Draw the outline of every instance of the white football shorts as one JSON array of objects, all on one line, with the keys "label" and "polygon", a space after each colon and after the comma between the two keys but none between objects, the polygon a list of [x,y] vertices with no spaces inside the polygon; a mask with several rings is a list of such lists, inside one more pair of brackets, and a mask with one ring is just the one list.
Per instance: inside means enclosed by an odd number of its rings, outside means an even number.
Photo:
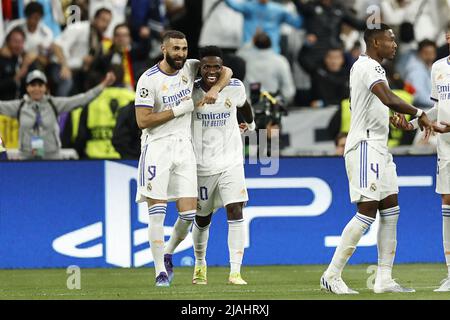
[{"label": "white football shorts", "polygon": [[181,198],[197,198],[197,174],[196,161],[192,143],[189,138],[183,138],[171,136],[148,142],[150,143],[142,146],[138,169],[138,185],[136,198],[136,202],[144,202],[148,198],[160,200],[175,201]]},{"label": "white football shorts", "polygon": [[232,203],[248,202],[248,195],[245,181],[245,177],[243,165],[241,164],[229,169],[221,173],[209,176],[198,176],[198,200],[197,215],[202,216],[207,216],[220,208]]},{"label": "white football shorts", "polygon": [[361,141],[356,147],[347,152],[345,156],[345,162],[346,170],[349,182],[349,189],[351,201],[353,203],[372,201],[380,201],[393,194],[398,194],[398,183],[397,179],[396,166],[390,153],[383,154],[371,146],[371,141]]},{"label": "white football shorts", "polygon": [[436,193],[441,194],[450,194],[450,161],[441,159],[440,160],[438,156],[437,168],[436,181]]}]

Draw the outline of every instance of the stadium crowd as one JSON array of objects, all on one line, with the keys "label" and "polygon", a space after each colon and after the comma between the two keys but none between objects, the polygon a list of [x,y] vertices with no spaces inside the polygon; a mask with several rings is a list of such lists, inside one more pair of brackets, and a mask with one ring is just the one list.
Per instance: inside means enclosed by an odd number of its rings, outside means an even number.
[{"label": "stadium crowd", "polygon": [[[404,99],[421,108],[432,108],[430,97],[430,75],[432,62],[449,55],[444,33],[450,28],[450,0],[355,0],[351,1],[327,0],[42,0],[2,0],[0,26],[0,101],[20,99],[26,94],[26,76],[37,68],[46,74],[48,94],[57,97],[68,97],[88,91],[99,84],[109,70],[114,73],[116,81],[87,105],[58,115],[62,147],[75,149],[80,158],[103,159],[138,159],[140,130],[136,124],[133,105],[135,85],[141,74],[161,59],[160,42],[162,33],[172,28],[187,34],[190,58],[197,58],[199,48],[209,45],[219,46],[224,52],[224,63],[232,69],[235,77],[243,81],[253,104],[258,103],[259,93],[253,94],[256,84],[259,91],[267,91],[288,109],[339,106],[327,129],[331,142],[348,130],[350,118],[349,105],[349,71],[352,65],[365,50],[362,33],[370,23],[384,22],[392,26],[397,36],[398,50],[395,60],[384,65],[393,90]],[[19,123],[14,119],[0,114],[0,154],[6,149],[19,149]],[[405,134],[392,128],[390,146],[413,144],[415,134]],[[273,128],[281,123],[267,123],[266,127]]]}]

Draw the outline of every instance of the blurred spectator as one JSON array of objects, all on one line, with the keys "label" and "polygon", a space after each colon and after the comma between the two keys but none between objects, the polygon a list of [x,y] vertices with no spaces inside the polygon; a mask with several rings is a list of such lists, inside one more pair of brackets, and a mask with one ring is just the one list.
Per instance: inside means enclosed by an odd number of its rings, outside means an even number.
[{"label": "blurred spectator", "polygon": [[[450,54],[448,42],[446,40],[445,43],[437,49],[437,60],[447,57]],[[450,33],[450,19],[449,22],[446,27],[447,33]]]},{"label": "blurred spectator", "polygon": [[128,0],[89,0],[89,14],[90,12],[89,18],[92,19],[96,11],[100,8],[106,8],[110,10],[112,14],[111,22],[108,27],[104,34],[104,36],[108,38],[112,38],[113,36],[114,29],[117,25],[125,23],[126,19],[126,11]]},{"label": "blurred spectator", "polygon": [[128,2],[129,12],[128,21],[131,31],[132,36],[134,41],[139,41],[140,38],[148,38],[151,33],[155,33],[155,36],[164,31],[165,24],[166,24],[164,11],[162,9],[162,0],[131,0]]},{"label": "blurred spectator", "polygon": [[261,91],[267,91],[273,94],[280,94],[288,105],[291,102],[295,94],[296,89],[294,83],[292,74],[289,63],[285,57],[275,52],[271,48],[271,40],[267,34],[263,32],[258,32],[254,35],[253,44],[249,44],[240,49],[237,54],[245,60],[246,64],[246,75],[244,81],[248,92],[250,92],[249,88],[252,83],[261,83]]},{"label": "blurred spectator", "polygon": [[[42,6],[43,10],[43,22],[52,32],[55,38],[61,33],[61,25],[65,23],[64,14],[62,10],[62,5],[61,0],[25,0],[23,3],[25,7],[34,1]],[[19,10],[19,17],[21,18],[25,17],[23,16],[24,10],[22,9],[22,2],[19,2],[20,5]]]},{"label": "blurred spectator", "polygon": [[[76,149],[80,158],[101,159],[119,159],[120,155],[115,149],[112,143],[113,131],[116,125],[119,110],[133,102],[135,98],[135,93],[131,90],[123,88],[123,68],[115,66],[112,70],[116,76],[116,80],[113,86],[103,90],[101,94],[86,107],[82,111],[80,115],[79,122],[78,133],[75,142]],[[95,83],[95,75],[90,80],[91,83]]]},{"label": "blurred spectator", "polygon": [[[183,0],[183,14],[178,15],[176,19],[172,16],[169,17],[169,24],[171,29],[179,30],[185,34],[187,41],[189,45],[189,57],[197,58],[199,54],[198,45],[201,31],[202,27],[202,10],[203,0]],[[177,1],[172,0],[169,2],[180,2],[179,0]]]},{"label": "blurred spectator", "polygon": [[349,71],[345,68],[344,51],[340,48],[333,48],[328,50],[324,58],[323,64],[313,72],[311,79],[312,83],[311,96],[312,98],[311,107],[325,107],[331,105],[339,105],[341,101],[349,96]]},{"label": "blurred spectator", "polygon": [[202,47],[213,45],[219,47],[223,50],[231,50],[235,51],[240,48],[242,43],[243,23],[243,15],[227,6],[223,1],[211,0],[203,0],[202,27],[199,42],[199,46]]},{"label": "blurred spectator", "polygon": [[149,53],[150,47],[150,43],[149,38],[141,38],[139,43],[132,43],[130,32],[130,30],[127,24],[119,24],[114,29],[113,35],[113,40],[106,49],[105,55],[101,55],[94,61],[91,69],[101,73],[105,70],[110,70],[112,65],[118,65],[122,66],[124,74],[124,85],[130,89],[134,89],[136,80],[138,77],[137,72],[143,68]]},{"label": "blurred spectator", "polygon": [[113,132],[112,143],[115,149],[120,155],[121,159],[137,160],[139,158],[141,149],[141,143],[140,139],[142,131],[139,128],[137,124],[136,119],[134,103],[132,103],[118,110],[117,122]]},{"label": "blurred spectator", "polygon": [[298,0],[293,0],[296,6],[298,11],[304,18],[304,27],[306,30],[306,40],[298,56],[299,63],[307,73],[312,74],[316,67],[321,64],[328,48],[342,46],[342,41],[340,37],[342,24],[345,23],[354,28],[361,31],[366,29],[366,21],[357,19],[349,10],[340,4],[333,0],[315,0],[304,3],[304,1]]},{"label": "blurred spectator", "polygon": [[409,33],[413,40],[419,42],[426,39],[436,39],[438,35],[445,26],[448,20],[449,12],[449,6],[446,0],[381,0],[381,10],[383,22],[395,28],[399,28],[400,34],[405,33]]},{"label": "blurred spectator", "polygon": [[280,30],[281,24],[286,23],[300,29],[302,25],[302,19],[300,16],[291,14],[287,9],[280,4],[269,0],[254,0],[241,2],[236,0],[224,0],[229,7],[243,14],[244,18],[243,41],[245,43],[250,43],[257,30],[267,33],[272,43],[272,48],[276,53],[280,53]]},{"label": "blurred spectator", "polygon": [[349,51],[345,52],[345,59],[346,63],[345,64],[347,69],[350,70],[354,63],[359,57],[363,52],[362,46],[360,41],[356,41],[354,44],[354,47]]},{"label": "blurred spectator", "polygon": [[0,161],[3,160],[8,160],[6,150],[3,144],[1,137],[0,138]]},{"label": "blurred spectator", "polygon": [[199,46],[202,47],[213,45],[221,48],[223,55],[223,61],[225,65],[233,70],[233,77],[243,81],[245,77],[246,68],[244,60],[235,54],[237,50],[241,47],[242,42],[243,22],[243,17],[241,13],[235,11],[226,5],[223,1],[211,0],[203,0],[202,26],[199,41]]},{"label": "blurred spectator", "polygon": [[67,112],[75,108],[86,104],[102,92],[106,86],[110,85],[115,79],[113,74],[108,74],[101,84],[87,92],[73,97],[55,97],[48,95],[47,80],[45,74],[38,70],[34,70],[27,75],[26,80],[26,89],[27,93],[23,98],[10,101],[0,101],[0,113],[13,117],[18,119],[19,123],[20,150],[22,158],[31,159],[59,159],[61,144],[59,137],[59,129],[57,117],[60,112]]},{"label": "blurred spectator", "polygon": [[335,154],[338,156],[343,156],[344,154],[345,146],[347,138],[348,133],[346,132],[340,132],[335,138],[334,140],[335,144]]},{"label": "blurred spectator", "polygon": [[110,23],[112,16],[111,11],[105,8],[101,8],[96,11],[92,23],[88,21],[81,21],[68,25],[61,35],[55,42],[62,48],[64,56],[66,57],[67,63],[73,74],[73,92],[82,92],[85,79],[85,74],[90,68],[93,61],[103,53],[102,42],[104,34]]},{"label": "blurred spectator", "polygon": [[26,36],[21,28],[14,28],[7,34],[4,45],[0,50],[0,100],[10,100],[19,98],[25,91],[25,86],[24,81],[28,71],[34,68],[33,64],[38,56],[34,53],[26,53],[24,49]]},{"label": "blurred spectator", "polygon": [[436,46],[435,42],[428,40],[424,40],[419,43],[417,54],[411,56],[406,65],[405,72],[405,80],[411,83],[415,89],[414,100],[414,105],[421,108],[431,108],[434,103],[430,100],[431,88],[431,68],[436,59]]},{"label": "blurred spectator", "polygon": [[44,10],[43,6],[37,2],[30,2],[25,8],[25,18],[11,21],[8,25],[7,32],[15,28],[19,27],[24,31],[26,38],[24,49],[28,52],[33,52],[37,54],[41,64],[47,64],[47,60],[49,55],[49,51],[53,41],[53,33],[48,26],[45,25],[42,21]]},{"label": "blurred spectator", "polygon": [[[37,56],[37,67],[50,75],[50,90],[58,96],[68,96],[71,85],[71,72],[69,68],[66,64],[65,58],[60,48],[56,48],[57,46],[54,42],[54,38],[52,30],[44,24],[42,20],[44,12],[44,8],[39,2],[30,2],[25,8],[25,19],[20,19],[12,21],[8,26],[8,30],[19,27],[23,30],[26,36],[25,47],[25,51],[36,54]],[[54,62],[53,52],[55,52],[56,62]]]}]

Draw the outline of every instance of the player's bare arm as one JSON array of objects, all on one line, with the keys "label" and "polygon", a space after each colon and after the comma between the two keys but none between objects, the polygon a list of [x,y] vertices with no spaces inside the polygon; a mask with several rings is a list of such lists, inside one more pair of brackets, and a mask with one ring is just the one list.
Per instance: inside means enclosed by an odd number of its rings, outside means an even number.
[{"label": "player's bare arm", "polygon": [[182,100],[179,105],[176,106],[171,109],[160,112],[153,112],[153,108],[144,108],[136,107],[136,117],[137,123],[140,129],[153,128],[165,123],[177,117],[185,114],[194,110],[194,105],[192,99],[188,97]]},{"label": "player's bare arm", "polygon": [[243,123],[239,124],[240,129],[244,132],[248,130],[253,131],[256,129],[256,125],[254,121],[254,117],[252,108],[248,101],[246,100],[243,106],[239,108],[238,109],[238,110],[243,117],[245,122],[246,123]]},{"label": "player's bare arm", "polygon": [[372,91],[380,100],[382,103],[394,111],[401,114],[407,114],[415,116],[418,116],[418,123],[421,130],[426,129],[427,135],[433,130],[432,125],[425,112],[412,106],[404,101],[392,92],[388,86],[383,82],[379,82],[373,86]]},{"label": "player's bare arm", "polygon": [[[414,130],[418,128],[418,119],[415,119],[408,122],[404,116],[403,114],[397,114],[397,113],[392,117],[390,117],[390,122],[397,128],[402,129],[400,130],[410,131]],[[432,123],[436,122],[437,118],[437,104],[435,104],[433,108],[427,111],[426,114],[429,119]]]},{"label": "player's bare arm", "polygon": [[135,110],[136,118],[139,129],[153,128],[174,119],[173,111],[167,110],[160,112],[154,113],[152,108],[142,108],[136,107]]}]

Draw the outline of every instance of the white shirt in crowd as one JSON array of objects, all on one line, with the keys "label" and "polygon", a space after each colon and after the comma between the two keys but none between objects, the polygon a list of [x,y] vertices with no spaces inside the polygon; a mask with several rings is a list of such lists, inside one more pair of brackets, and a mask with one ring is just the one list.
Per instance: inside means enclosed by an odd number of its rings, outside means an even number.
[{"label": "white shirt in crowd", "polygon": [[243,15],[240,13],[235,11],[226,5],[225,2],[221,2],[216,8],[211,11],[212,5],[218,1],[215,0],[203,0],[203,10],[202,14],[203,20],[203,25],[200,36],[199,45],[201,47],[212,45],[218,46],[222,48],[239,48],[242,43],[243,21]]},{"label": "white shirt in crowd", "polygon": [[50,28],[45,25],[42,21],[38,24],[36,31],[32,33],[28,30],[26,23],[26,19],[17,19],[10,22],[7,27],[6,34],[8,34],[13,28],[19,27],[25,32],[26,38],[24,49],[28,52],[33,52],[45,55],[53,42],[54,38],[53,33]]}]

